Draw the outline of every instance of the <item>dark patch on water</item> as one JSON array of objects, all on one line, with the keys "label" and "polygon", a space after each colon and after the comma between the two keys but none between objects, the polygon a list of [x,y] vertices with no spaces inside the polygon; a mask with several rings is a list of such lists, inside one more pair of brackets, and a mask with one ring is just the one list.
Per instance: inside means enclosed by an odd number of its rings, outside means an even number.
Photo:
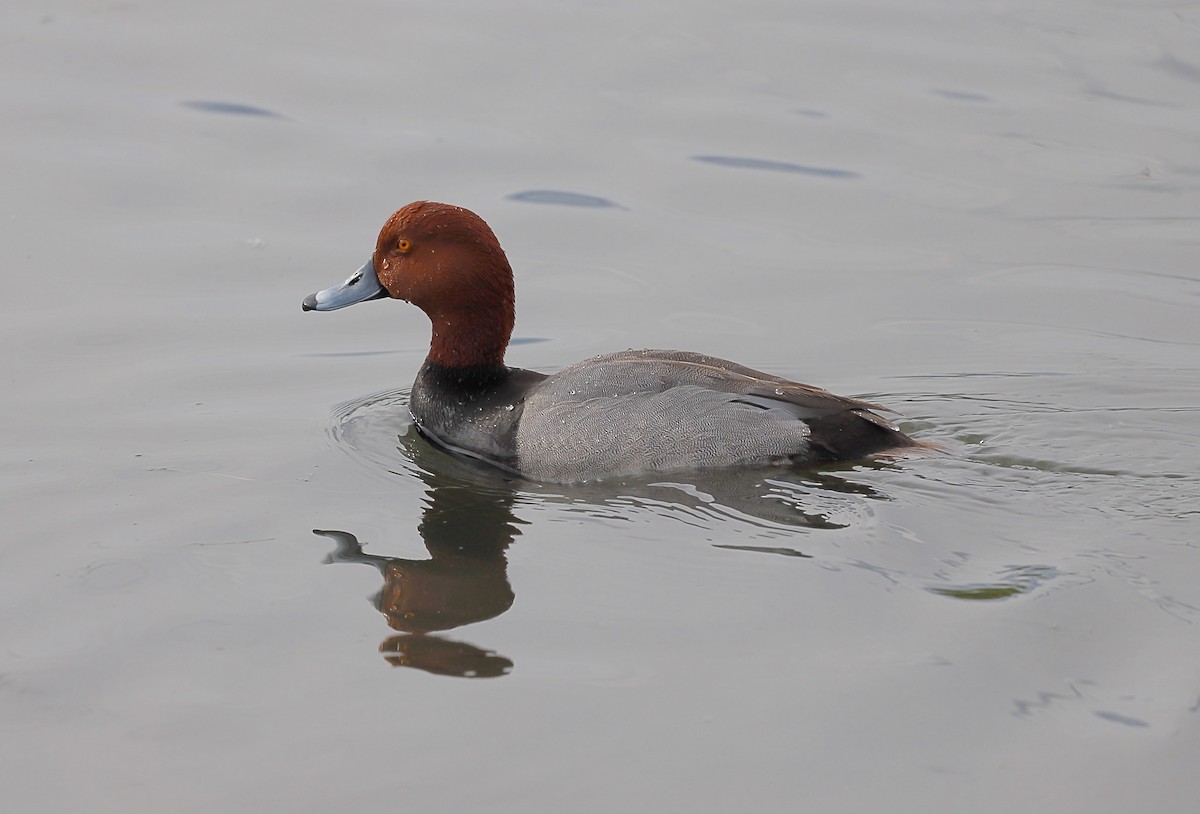
[{"label": "dark patch on water", "polygon": [[995,582],[931,586],[926,589],[932,593],[947,597],[966,600],[983,601],[1006,599],[1023,594],[1029,593],[1046,582],[1060,576],[1060,572],[1051,566],[1032,565],[1028,566],[1016,566],[1005,570],[1000,579]]},{"label": "dark patch on water", "polygon": [[1151,725],[1144,720],[1108,711],[1094,711],[1095,715],[1104,720],[1133,727],[1142,728],[1146,728]]},{"label": "dark patch on water", "polygon": [[317,358],[361,357],[380,356],[400,353],[405,352],[400,350],[377,350],[373,351],[355,351],[333,352],[311,352],[295,354],[300,357]]},{"label": "dark patch on water", "polygon": [[951,100],[971,102],[990,102],[991,98],[981,93],[934,88],[931,92],[935,94]]},{"label": "dark patch on water", "polygon": [[713,547],[730,550],[745,551],[759,553],[768,553],[791,557],[806,558],[812,558],[812,555],[808,555],[795,549],[785,547],[765,546],[734,545],[728,544],[714,544]]},{"label": "dark patch on water", "polygon": [[693,160],[730,168],[763,170],[808,175],[827,178],[849,179],[862,177],[859,173],[842,169],[810,166],[780,161],[752,158],[714,155],[691,156]]},{"label": "dark patch on water", "polygon": [[184,107],[203,112],[221,114],[284,119],[282,115],[260,107],[237,103],[206,100],[189,100],[182,103]]},{"label": "dark patch on water", "polygon": [[1200,66],[1180,59],[1170,54],[1166,54],[1153,65],[1176,77],[1195,82],[1200,82]]},{"label": "dark patch on water", "polygon": [[548,190],[531,190],[508,195],[507,199],[521,202],[592,208],[624,208],[613,202],[602,197],[564,191]]}]

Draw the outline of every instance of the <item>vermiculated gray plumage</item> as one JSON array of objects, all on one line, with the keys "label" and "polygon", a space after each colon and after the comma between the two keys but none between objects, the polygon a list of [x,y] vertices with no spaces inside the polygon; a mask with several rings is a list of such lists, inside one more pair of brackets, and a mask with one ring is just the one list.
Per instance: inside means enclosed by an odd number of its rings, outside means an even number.
[{"label": "vermiculated gray plumage", "polygon": [[[590,359],[569,367],[543,381],[528,397],[516,428],[516,468],[525,476],[544,481],[566,482],[647,472],[758,464],[808,463],[869,454],[914,443],[872,410],[878,405],[839,396],[716,358],[690,352],[645,350],[616,353]],[[815,434],[813,424],[825,431]]]}]

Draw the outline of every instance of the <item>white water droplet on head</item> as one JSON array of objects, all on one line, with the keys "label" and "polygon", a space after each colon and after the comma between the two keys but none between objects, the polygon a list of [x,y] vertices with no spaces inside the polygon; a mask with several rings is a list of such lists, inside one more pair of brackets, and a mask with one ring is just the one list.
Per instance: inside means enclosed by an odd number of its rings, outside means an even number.
[{"label": "white water droplet on head", "polygon": [[780,395],[780,396],[784,395],[784,390],[781,388],[776,387],[774,391],[776,395]]},{"label": "white water droplet on head", "polygon": [[508,411],[512,411],[515,407],[513,404],[509,404],[504,408]]}]

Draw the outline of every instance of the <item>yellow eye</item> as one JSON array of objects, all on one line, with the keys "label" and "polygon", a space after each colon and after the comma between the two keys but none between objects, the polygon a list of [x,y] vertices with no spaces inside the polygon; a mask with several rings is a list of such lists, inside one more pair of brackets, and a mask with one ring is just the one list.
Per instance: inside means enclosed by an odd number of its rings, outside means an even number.
[{"label": "yellow eye", "polygon": [[412,244],[410,240],[406,239],[401,239],[397,241],[396,246],[397,250],[401,252],[408,252],[411,248]]}]

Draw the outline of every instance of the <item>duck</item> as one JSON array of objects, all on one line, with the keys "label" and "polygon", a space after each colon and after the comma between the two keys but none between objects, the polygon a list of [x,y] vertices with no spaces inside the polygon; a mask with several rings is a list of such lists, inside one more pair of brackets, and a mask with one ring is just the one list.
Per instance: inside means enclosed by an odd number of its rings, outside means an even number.
[{"label": "duck", "polygon": [[505,357],[515,323],[514,271],[494,232],[480,216],[461,206],[418,200],[396,211],[381,227],[372,257],[344,282],[305,297],[303,311],[331,311],[370,300],[392,297],[419,307],[432,323],[431,345],[411,390],[410,411],[417,430],[437,447],[491,464],[521,478],[548,483],[572,483],[659,473],[734,467],[808,467],[836,462],[894,457],[931,445],[911,438],[881,414],[889,409],[697,352],[652,349],[628,350],[594,356],[550,374],[506,366]]}]

